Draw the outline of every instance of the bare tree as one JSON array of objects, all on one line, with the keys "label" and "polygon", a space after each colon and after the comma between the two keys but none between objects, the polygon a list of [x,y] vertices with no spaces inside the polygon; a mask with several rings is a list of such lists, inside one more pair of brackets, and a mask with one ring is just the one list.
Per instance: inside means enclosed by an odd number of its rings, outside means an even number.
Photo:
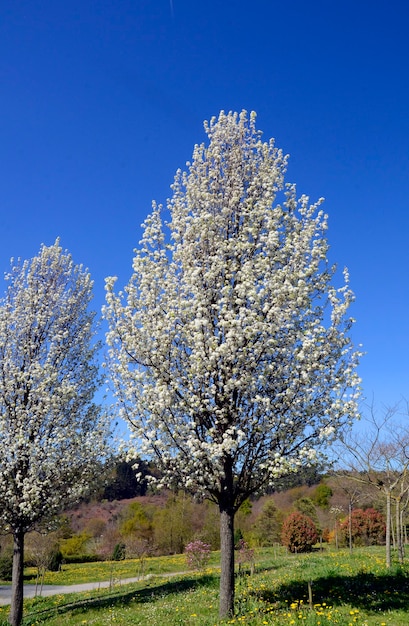
[{"label": "bare tree", "polygon": [[399,561],[402,561],[404,556],[402,523],[402,513],[407,503],[407,496],[409,492],[409,429],[403,425],[398,407],[386,409],[379,418],[373,404],[360,424],[356,429],[349,429],[343,433],[339,450],[339,456],[344,472],[344,476],[350,480],[366,485],[381,492],[385,498],[386,518],[386,563],[389,568],[391,564],[392,505],[394,502],[395,508],[396,542]]},{"label": "bare tree", "polygon": [[[341,492],[344,497],[341,502],[337,501],[332,501],[332,514],[335,519],[335,526],[338,531],[337,525],[342,513],[348,512],[348,546],[351,554],[353,546],[351,522],[352,524],[352,512],[354,507],[357,503],[367,500],[368,496],[368,485],[360,481],[352,479],[351,472],[345,472],[341,471],[333,475],[330,482],[337,487],[337,490]],[[336,537],[337,548],[338,546],[338,534]],[[373,487],[369,486],[370,490]]]},{"label": "bare tree", "polygon": [[26,555],[35,566],[37,569],[35,596],[38,592],[41,596],[45,573],[50,564],[53,553],[57,550],[58,544],[56,537],[52,533],[38,532],[35,531],[28,534],[26,542]]}]

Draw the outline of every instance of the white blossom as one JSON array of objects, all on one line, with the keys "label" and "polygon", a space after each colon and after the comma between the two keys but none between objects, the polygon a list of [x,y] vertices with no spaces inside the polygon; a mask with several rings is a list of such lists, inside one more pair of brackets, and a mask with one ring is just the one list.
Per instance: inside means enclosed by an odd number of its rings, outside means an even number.
[{"label": "white blossom", "polygon": [[[353,299],[345,270],[343,285],[334,287],[335,272],[325,263],[328,246],[325,236],[327,217],[320,208],[323,199],[312,205],[304,194],[297,201],[295,185],[283,185],[287,159],[272,141],[263,143],[255,126],[255,116],[222,113],[205,125],[210,145],[196,145],[188,172],[177,171],[166,211],[155,203],[133,262],[134,274],[122,294],[114,295],[115,279],[107,278],[107,305],[104,312],[109,322],[110,367],[125,417],[130,419],[138,441],[146,441],[146,449],[157,454],[171,470],[169,476],[183,487],[198,472],[197,490],[220,489],[220,468],[228,456],[232,460],[239,494],[239,478],[245,476],[245,491],[250,492],[266,484],[283,458],[310,458],[311,450],[357,414],[356,397],[346,395],[359,384],[355,371],[359,354],[354,351],[348,334],[352,320],[345,315]],[[274,199],[284,189],[285,201],[280,204]],[[164,223],[164,214],[168,213],[171,221]]]},{"label": "white blossom", "polygon": [[296,186],[283,183],[288,158],[271,141],[263,142],[255,126],[256,116],[223,112],[204,126],[210,142],[195,146],[187,171],[177,171],[166,209],[156,204],[144,225],[144,234],[133,259],[133,274],[123,292],[115,293],[115,279],[107,278],[105,315],[110,327],[107,337],[110,352],[109,367],[123,416],[129,420],[140,451],[155,455],[163,471],[162,483],[174,483],[207,496],[223,506],[236,510],[246,496],[274,482],[279,476],[313,460],[318,445],[338,431],[344,422],[357,416],[356,395],[347,393],[358,388],[356,370],[359,354],[352,345],[349,333],[352,321],[346,313],[354,298],[346,273],[337,288],[335,269],[328,266],[327,217],[321,208],[322,199],[311,205],[306,195],[297,200]]},{"label": "white blossom", "polygon": [[96,461],[104,453],[107,431],[106,421],[92,401],[97,384],[97,370],[94,357],[95,350],[91,343],[93,314],[87,310],[92,294],[92,283],[89,273],[80,266],[75,266],[70,256],[62,251],[58,242],[49,247],[42,246],[39,255],[28,261],[14,263],[6,278],[8,285],[5,295],[0,301],[0,478],[0,526],[28,531],[41,519],[58,511],[62,504],[78,497],[87,485],[92,475]]}]

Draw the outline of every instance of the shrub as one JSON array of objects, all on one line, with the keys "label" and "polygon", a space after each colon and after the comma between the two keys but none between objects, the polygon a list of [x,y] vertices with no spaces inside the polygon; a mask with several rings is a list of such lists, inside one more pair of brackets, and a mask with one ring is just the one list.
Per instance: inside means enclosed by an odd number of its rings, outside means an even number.
[{"label": "shrub", "polygon": [[[365,509],[358,509],[353,510],[351,516],[351,529],[352,539],[355,545],[364,545],[364,546],[380,544],[384,542],[385,538],[386,528],[385,520],[382,514],[378,511],[372,508]],[[347,517],[341,522],[340,527],[341,537],[344,542],[348,541],[349,533],[349,518]]]},{"label": "shrub", "polygon": [[1,557],[0,558],[0,580],[7,581],[11,581],[12,579],[12,564],[13,560],[12,556],[3,556]]},{"label": "shrub", "polygon": [[48,567],[48,571],[56,572],[60,570],[63,560],[63,556],[60,550],[58,549],[54,549],[56,550],[53,550],[50,556]]},{"label": "shrub", "polygon": [[77,563],[75,564],[85,563],[89,563],[98,562],[102,560],[100,556],[96,554],[89,554],[82,553],[72,555],[64,557],[62,564],[70,564]]},{"label": "shrub", "polygon": [[287,547],[290,552],[294,553],[311,551],[312,547],[318,540],[318,534],[317,529],[313,521],[307,516],[298,512],[294,512],[287,517],[283,523],[281,539],[283,544]]},{"label": "shrub", "polygon": [[124,543],[117,543],[114,548],[114,550],[112,556],[112,560],[115,561],[125,560],[125,555],[126,547]]},{"label": "shrub", "polygon": [[253,573],[254,569],[255,553],[254,549],[250,548],[247,542],[242,538],[236,546],[235,545],[235,550],[237,550],[237,555],[236,559],[239,566],[239,572],[242,571],[243,565],[248,565],[250,568],[250,572]]},{"label": "shrub", "polygon": [[83,554],[87,554],[87,545],[92,536],[87,533],[83,532],[72,536],[72,537],[65,539],[60,542],[61,552],[65,560],[71,556]]},{"label": "shrub", "polygon": [[243,534],[240,528],[239,528],[234,531],[234,543],[236,547],[242,540],[243,542]]},{"label": "shrub", "polygon": [[208,563],[210,556],[210,550],[211,546],[199,540],[191,542],[185,547],[185,551],[186,559],[188,566],[194,569],[201,570],[205,569]]}]

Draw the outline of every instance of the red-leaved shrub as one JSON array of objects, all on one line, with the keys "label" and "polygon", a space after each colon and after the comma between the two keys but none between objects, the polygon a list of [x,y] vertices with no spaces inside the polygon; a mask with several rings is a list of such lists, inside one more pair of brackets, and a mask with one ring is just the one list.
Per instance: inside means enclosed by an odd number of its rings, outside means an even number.
[{"label": "red-leaved shrub", "polygon": [[307,552],[311,551],[312,547],[318,540],[318,533],[314,522],[307,516],[299,512],[293,512],[284,521],[281,536],[282,542],[288,549],[291,553]]},{"label": "red-leaved shrub", "polygon": [[[354,545],[369,545],[382,544],[385,540],[386,525],[383,515],[378,511],[372,508],[366,509],[353,509],[351,516],[351,534]],[[340,523],[340,528],[342,539],[347,543],[349,535],[349,518],[347,517]]]}]

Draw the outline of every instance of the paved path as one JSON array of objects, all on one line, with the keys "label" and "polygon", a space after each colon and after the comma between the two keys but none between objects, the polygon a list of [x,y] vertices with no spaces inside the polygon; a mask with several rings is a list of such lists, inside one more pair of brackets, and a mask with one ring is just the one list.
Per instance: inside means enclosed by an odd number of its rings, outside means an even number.
[{"label": "paved path", "polygon": [[[51,585],[43,585],[41,595],[44,596],[73,593],[110,587],[111,581],[104,581],[102,582],[95,582],[63,586]],[[5,586],[0,586],[0,605],[8,605],[11,601],[11,586]],[[31,598],[35,596],[36,585],[32,584],[26,584],[24,587],[24,598]],[[114,581],[115,587],[119,585],[141,581],[141,577],[136,578],[132,578],[117,580]],[[143,578],[150,578],[147,576]],[[38,589],[38,596],[39,592],[39,586]]]}]

